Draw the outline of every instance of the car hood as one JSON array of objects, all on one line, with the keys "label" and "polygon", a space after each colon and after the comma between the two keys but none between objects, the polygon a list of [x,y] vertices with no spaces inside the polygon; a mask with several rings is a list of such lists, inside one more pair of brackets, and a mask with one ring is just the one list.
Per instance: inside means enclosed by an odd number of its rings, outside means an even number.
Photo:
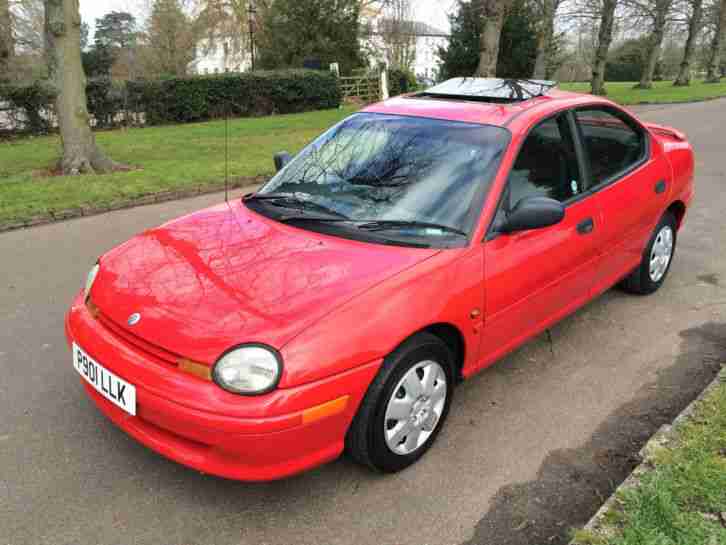
[{"label": "car hood", "polygon": [[[102,257],[100,270],[91,292],[91,298],[106,318],[145,341],[180,356],[211,365],[229,347],[248,342],[265,343],[278,348],[337,307],[378,283],[436,254],[437,250],[389,246],[353,241],[311,232],[278,223],[251,211],[240,201],[197,212],[140,234]],[[142,315],[140,321],[131,327],[127,319],[135,313]],[[362,318],[376,309],[360,309]]]}]

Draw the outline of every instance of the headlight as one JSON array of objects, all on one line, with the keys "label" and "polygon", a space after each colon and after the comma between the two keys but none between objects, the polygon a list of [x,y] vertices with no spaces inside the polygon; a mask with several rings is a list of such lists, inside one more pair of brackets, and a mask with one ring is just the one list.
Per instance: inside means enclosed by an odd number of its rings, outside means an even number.
[{"label": "headlight", "polygon": [[245,395],[257,395],[269,392],[277,386],[282,372],[282,361],[277,352],[266,346],[258,344],[247,344],[233,349],[225,353],[216,363],[213,370],[213,379],[220,387],[230,392]]},{"label": "headlight", "polygon": [[90,292],[100,268],[100,265],[97,263],[89,272],[87,276],[85,288],[86,299],[90,296]]}]

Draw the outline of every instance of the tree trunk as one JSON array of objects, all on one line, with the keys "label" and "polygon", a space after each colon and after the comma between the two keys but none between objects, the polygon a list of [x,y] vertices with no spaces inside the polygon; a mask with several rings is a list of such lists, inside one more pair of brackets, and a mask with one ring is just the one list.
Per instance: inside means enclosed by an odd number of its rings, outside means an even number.
[{"label": "tree trunk", "polygon": [[726,0],[720,0],[719,14],[716,31],[711,46],[711,52],[706,79],[706,83],[719,83],[721,79],[721,51],[724,40],[724,36],[726,33]]},{"label": "tree trunk", "polygon": [[600,27],[598,37],[598,45],[596,50],[591,83],[591,93],[597,95],[606,95],[604,79],[608,53],[612,40],[615,9],[617,5],[617,0],[604,0],[601,15]]},{"label": "tree trunk", "polygon": [[509,0],[484,0],[482,3],[482,19],[483,23],[480,41],[480,58],[478,67],[474,75],[480,77],[495,77],[498,57],[501,32],[503,26],[506,13],[509,4]]},{"label": "tree trunk", "polygon": [[46,49],[49,71],[49,81],[56,94],[55,104],[63,150],[63,155],[60,161],[59,168],[63,174],[76,175],[83,173],[110,172],[119,166],[111,160],[97,147],[94,136],[89,125],[86,91],[86,80],[81,61],[79,0],[45,0],[45,29]]},{"label": "tree trunk", "polygon": [[655,15],[653,31],[648,42],[648,48],[646,56],[646,60],[640,82],[634,87],[641,89],[651,89],[653,85],[652,81],[658,59],[659,58],[667,20],[667,16],[671,6],[671,0],[657,0],[655,7]]},{"label": "tree trunk", "polygon": [[10,63],[14,54],[14,40],[8,0],[0,0],[0,82],[9,78]]},{"label": "tree trunk", "polygon": [[542,21],[540,31],[537,38],[537,51],[533,75],[533,79],[547,79],[550,77],[549,70],[549,60],[548,56],[551,46],[554,33],[554,21],[557,8],[557,0],[542,0]]},{"label": "tree trunk", "polygon": [[674,86],[689,86],[691,77],[690,68],[694,52],[696,38],[700,29],[702,13],[703,0],[692,0],[692,13],[689,22],[687,39],[684,48],[684,54],[682,62],[680,66],[679,74],[674,82]]}]

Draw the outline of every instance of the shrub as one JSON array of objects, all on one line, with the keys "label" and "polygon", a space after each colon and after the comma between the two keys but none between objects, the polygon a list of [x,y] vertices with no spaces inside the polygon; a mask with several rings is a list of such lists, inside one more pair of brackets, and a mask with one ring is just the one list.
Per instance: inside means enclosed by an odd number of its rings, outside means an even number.
[{"label": "shrub", "polygon": [[[149,81],[115,82],[108,78],[94,78],[87,82],[87,98],[89,113],[95,119],[97,127],[113,127],[128,120],[128,114],[137,114],[136,119],[152,125],[201,121],[223,117],[228,114],[237,117],[292,113],[334,108],[340,105],[342,98],[339,82],[335,75],[326,71],[300,70],[276,71],[189,77]],[[53,92],[40,82],[29,86],[0,86],[0,101],[9,103],[14,124],[13,132],[47,133],[52,127],[52,114]]]},{"label": "shrub", "polygon": [[331,72],[306,70],[287,70],[172,79],[129,83],[129,100],[135,110],[145,112],[147,124],[179,123],[200,121],[222,117],[228,113],[233,116],[261,116],[274,114],[293,113],[339,107],[341,100],[341,92],[337,78]]},{"label": "shrub", "polygon": [[[644,55],[647,48],[647,37],[625,41],[617,47],[613,49],[609,56],[605,72],[605,81],[622,82],[630,82],[639,80],[645,67],[646,60]],[[663,79],[661,62],[656,65],[654,76],[654,80],[658,81]]]},{"label": "shrub", "polygon": [[96,126],[107,128],[115,126],[119,121],[119,115],[123,113],[126,107],[126,90],[124,84],[113,82],[109,77],[93,78],[88,81],[86,90],[87,94],[87,102],[89,113],[96,121]]},{"label": "shrub", "polygon": [[38,81],[29,86],[15,85],[0,85],[0,101],[9,103],[10,111],[8,112],[13,120],[18,132],[28,132],[34,134],[45,134],[50,130],[52,106],[55,96],[52,90]]},{"label": "shrub", "polygon": [[399,95],[416,91],[418,87],[417,77],[411,71],[392,68],[387,71],[388,73],[389,95],[393,97]]}]

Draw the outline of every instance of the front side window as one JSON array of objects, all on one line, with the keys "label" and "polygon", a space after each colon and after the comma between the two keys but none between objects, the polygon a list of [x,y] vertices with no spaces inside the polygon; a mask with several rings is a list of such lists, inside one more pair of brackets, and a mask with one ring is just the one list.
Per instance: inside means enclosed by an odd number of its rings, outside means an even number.
[{"label": "front side window", "polygon": [[551,198],[563,202],[575,197],[584,191],[583,183],[571,130],[566,113],[544,121],[531,130],[522,146],[510,173],[499,212],[500,216],[506,216],[522,198],[539,196]]},{"label": "front side window", "polygon": [[623,118],[603,109],[592,108],[576,110],[575,116],[583,138],[583,144],[589,160],[593,184],[596,186],[609,181],[636,165],[645,157],[646,149],[645,135],[634,125],[629,123]]},{"label": "front side window", "polygon": [[[499,127],[414,117],[363,113],[351,116],[324,134],[304,150],[259,192],[260,197],[285,195],[336,216],[335,227],[349,231],[366,222],[376,222],[391,237],[449,237],[457,231],[467,234],[472,230],[478,218],[484,198],[510,140],[510,132]],[[415,223],[437,224],[451,229],[438,231]],[[255,207],[258,211],[274,217],[272,207]],[[314,227],[310,222],[303,227]]]}]

